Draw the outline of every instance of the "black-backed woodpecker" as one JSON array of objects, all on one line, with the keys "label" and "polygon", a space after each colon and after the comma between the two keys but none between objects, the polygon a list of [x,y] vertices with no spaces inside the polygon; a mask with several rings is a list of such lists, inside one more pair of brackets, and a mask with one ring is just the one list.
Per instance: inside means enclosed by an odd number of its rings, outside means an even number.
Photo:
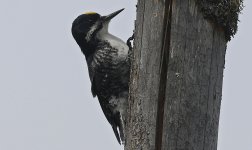
[{"label": "black-backed woodpecker", "polygon": [[75,19],[72,25],[72,34],[74,38],[78,44],[81,50],[85,56],[89,72],[89,76],[91,81],[91,90],[94,97],[97,96],[101,107],[108,121],[111,125],[117,139],[119,143],[125,143],[125,132],[126,112],[128,105],[129,76],[130,72],[130,64],[129,53],[130,49],[128,45],[119,38],[113,35],[108,32],[108,28],[110,20],[124,10],[122,9],[111,14],[106,16],[102,16],[99,14],[94,12],[90,12],[82,14]]}]

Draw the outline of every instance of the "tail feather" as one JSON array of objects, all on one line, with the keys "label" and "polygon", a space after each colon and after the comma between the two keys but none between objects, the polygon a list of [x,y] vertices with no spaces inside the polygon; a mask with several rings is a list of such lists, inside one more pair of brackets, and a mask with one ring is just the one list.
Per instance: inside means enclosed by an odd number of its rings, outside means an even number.
[{"label": "tail feather", "polygon": [[116,125],[112,125],[112,127],[118,142],[120,144],[122,143],[124,146],[125,142],[125,119],[124,121],[122,114],[121,116],[119,112],[117,116],[118,117],[117,119],[117,123]]},{"label": "tail feather", "polygon": [[112,127],[115,135],[119,144],[121,145],[121,142],[120,137],[118,132],[117,127],[118,126],[114,125]]},{"label": "tail feather", "polygon": [[120,136],[123,146],[125,143],[125,135],[124,132],[125,134],[124,128],[125,130],[125,122],[121,114],[120,116],[120,122],[119,126]]}]

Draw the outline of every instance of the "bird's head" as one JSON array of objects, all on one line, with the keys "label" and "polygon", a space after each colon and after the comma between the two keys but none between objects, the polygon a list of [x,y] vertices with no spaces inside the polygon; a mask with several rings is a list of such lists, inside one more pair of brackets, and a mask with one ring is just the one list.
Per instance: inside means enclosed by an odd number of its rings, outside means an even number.
[{"label": "bird's head", "polygon": [[93,53],[92,51],[93,51],[95,44],[97,44],[97,35],[100,34],[107,33],[108,31],[108,25],[111,19],[115,17],[117,15],[122,11],[125,9],[121,9],[117,11],[106,16],[102,16],[99,14],[95,12],[89,12],[82,14],[75,19],[72,25],[72,34],[74,38],[86,56]]}]

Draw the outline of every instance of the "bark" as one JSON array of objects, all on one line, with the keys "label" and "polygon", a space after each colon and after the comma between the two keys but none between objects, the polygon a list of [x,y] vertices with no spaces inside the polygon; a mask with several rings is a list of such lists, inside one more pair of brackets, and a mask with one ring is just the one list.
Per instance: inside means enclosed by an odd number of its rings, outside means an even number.
[{"label": "bark", "polygon": [[204,18],[194,0],[139,0],[138,4],[132,67],[131,74],[131,78],[128,119],[127,126],[127,135],[125,150],[217,150],[218,127],[222,88],[222,84],[226,45],[224,30]]}]

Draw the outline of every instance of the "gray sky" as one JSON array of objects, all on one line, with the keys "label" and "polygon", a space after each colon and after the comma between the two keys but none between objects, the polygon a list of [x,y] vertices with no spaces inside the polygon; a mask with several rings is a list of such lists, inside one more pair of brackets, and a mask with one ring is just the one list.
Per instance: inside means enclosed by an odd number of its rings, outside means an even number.
[{"label": "gray sky", "polygon": [[[90,90],[90,85],[85,60],[79,48],[73,39],[71,33],[71,22],[80,14],[87,11],[95,11],[101,14],[105,15],[122,8],[127,8],[111,22],[110,31],[124,40],[131,36],[135,17],[135,6],[136,0],[77,0],[73,1],[51,0],[0,0],[0,16],[1,20],[0,37],[1,42],[0,49],[0,150],[81,150],[86,149],[97,150],[101,149],[110,150],[114,150],[123,149],[118,144],[114,136],[114,134],[109,124],[106,120],[99,106],[97,99],[93,99]],[[250,8],[252,4],[250,0],[245,0],[245,8],[241,16],[238,33],[235,37],[228,45],[224,78],[224,84],[219,137],[219,150],[251,150],[252,144],[252,122],[251,118],[252,110],[250,107],[252,103],[251,98],[252,71],[248,65],[252,63],[251,57],[252,53],[251,48],[249,48],[252,23],[251,17],[252,11]]]}]

